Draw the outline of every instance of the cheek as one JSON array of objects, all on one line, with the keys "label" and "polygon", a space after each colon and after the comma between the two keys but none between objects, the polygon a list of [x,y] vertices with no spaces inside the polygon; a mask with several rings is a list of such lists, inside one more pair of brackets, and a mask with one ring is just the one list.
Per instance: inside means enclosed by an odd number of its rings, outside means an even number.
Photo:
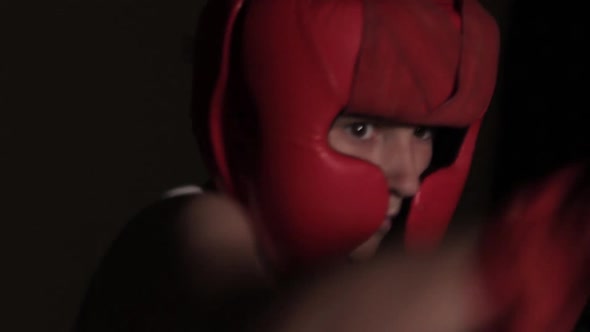
[{"label": "cheek", "polygon": [[419,174],[423,173],[429,166],[432,159],[433,149],[433,145],[431,140],[425,141],[419,140],[413,144],[414,156],[415,165]]},{"label": "cheek", "polygon": [[368,140],[366,141],[355,139],[348,134],[344,129],[335,128],[330,131],[328,137],[328,141],[331,148],[335,151],[344,155],[364,160],[371,161],[373,153],[375,149],[375,144],[374,140]]}]

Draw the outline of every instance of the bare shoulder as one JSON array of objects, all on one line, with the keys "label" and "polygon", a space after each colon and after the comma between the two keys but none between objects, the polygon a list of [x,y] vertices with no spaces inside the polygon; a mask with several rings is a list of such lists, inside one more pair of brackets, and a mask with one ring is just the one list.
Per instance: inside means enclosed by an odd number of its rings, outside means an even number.
[{"label": "bare shoulder", "polygon": [[198,194],[186,205],[180,215],[183,241],[187,255],[193,268],[197,270],[199,284],[205,283],[209,289],[231,288],[236,281],[258,283],[266,277],[257,248],[256,239],[251,227],[251,222],[245,209],[238,202],[225,195],[212,193]]},{"label": "bare shoulder", "polygon": [[238,202],[226,195],[215,193],[204,193],[202,194],[194,195],[194,197],[187,205],[183,213],[183,217],[188,218],[201,218],[205,220],[209,220],[213,219],[218,220],[227,217],[231,218],[231,222],[239,219],[246,223],[247,219],[247,214],[245,210]]},{"label": "bare shoulder", "polygon": [[250,227],[250,221],[247,213],[243,207],[237,202],[227,196],[219,194],[201,194],[195,196],[184,208],[180,215],[181,221],[186,234],[190,235],[191,241],[196,245],[213,245],[220,248],[230,245],[241,246],[249,246],[254,245],[255,240]]}]

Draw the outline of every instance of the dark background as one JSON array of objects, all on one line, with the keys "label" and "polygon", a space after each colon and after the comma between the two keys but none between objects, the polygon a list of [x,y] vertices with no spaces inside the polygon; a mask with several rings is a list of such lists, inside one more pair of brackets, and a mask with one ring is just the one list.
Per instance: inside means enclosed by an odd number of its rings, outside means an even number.
[{"label": "dark background", "polygon": [[[202,181],[205,177],[190,131],[189,116],[192,35],[203,1],[107,0],[57,1],[24,1],[0,4],[0,133],[1,245],[0,296],[3,306],[0,322],[1,331],[65,331],[71,326],[90,276],[112,241],[131,217],[170,187]],[[588,54],[584,49],[589,40],[587,14],[580,8],[536,1],[533,8],[530,1],[486,0],[485,4],[500,21],[503,34],[502,62],[497,93],[485,123],[474,162],[474,167],[459,214],[480,215],[516,186],[531,180],[568,161],[588,155],[588,129],[584,119],[588,109]]]}]

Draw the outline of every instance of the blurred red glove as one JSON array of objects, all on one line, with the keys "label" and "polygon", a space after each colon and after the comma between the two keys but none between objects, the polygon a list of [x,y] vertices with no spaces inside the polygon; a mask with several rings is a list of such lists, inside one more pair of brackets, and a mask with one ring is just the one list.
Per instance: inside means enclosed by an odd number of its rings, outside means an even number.
[{"label": "blurred red glove", "polygon": [[519,193],[499,220],[484,233],[482,256],[483,275],[497,309],[497,324],[489,331],[540,332],[571,332],[589,298],[590,292],[590,187],[588,167],[584,165],[575,165],[561,170],[547,179]]}]

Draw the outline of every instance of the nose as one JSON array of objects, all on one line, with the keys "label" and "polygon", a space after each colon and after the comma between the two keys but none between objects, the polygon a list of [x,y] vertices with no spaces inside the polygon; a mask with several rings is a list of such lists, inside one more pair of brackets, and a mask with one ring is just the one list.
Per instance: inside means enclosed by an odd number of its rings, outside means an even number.
[{"label": "nose", "polygon": [[418,192],[420,185],[420,177],[425,167],[422,167],[420,159],[421,151],[420,147],[414,146],[410,139],[400,136],[384,141],[381,151],[379,164],[388,182],[391,194],[402,198],[414,196]]}]

